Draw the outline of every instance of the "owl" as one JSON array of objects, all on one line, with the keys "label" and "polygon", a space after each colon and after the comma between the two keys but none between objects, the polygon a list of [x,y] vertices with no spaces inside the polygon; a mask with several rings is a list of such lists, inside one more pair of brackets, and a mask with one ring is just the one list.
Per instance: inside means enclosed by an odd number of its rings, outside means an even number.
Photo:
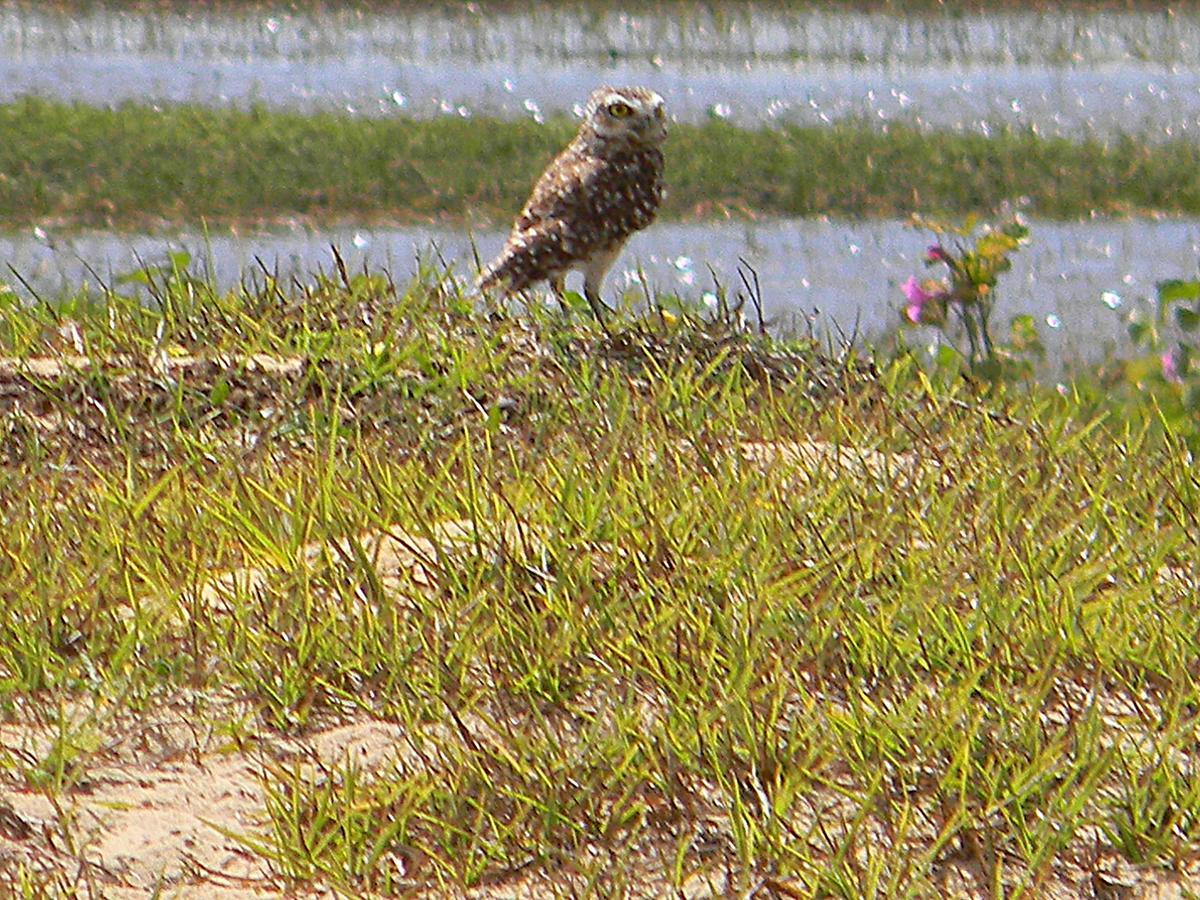
[{"label": "owl", "polygon": [[480,274],[479,286],[483,290],[500,289],[504,294],[519,293],[546,279],[561,301],[567,272],[575,269],[584,272],[584,295],[597,318],[604,307],[599,295],[603,278],[631,234],[650,225],[664,197],[662,146],[666,137],[667,121],[662,96],[645,87],[601,87],[590,95],[578,133],[542,174],[515,223],[504,249]]}]

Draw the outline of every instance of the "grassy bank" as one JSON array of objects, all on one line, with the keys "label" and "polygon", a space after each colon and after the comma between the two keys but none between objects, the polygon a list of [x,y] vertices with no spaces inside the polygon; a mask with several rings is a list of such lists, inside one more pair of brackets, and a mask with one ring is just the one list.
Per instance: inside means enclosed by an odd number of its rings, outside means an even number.
[{"label": "grassy bank", "polygon": [[[182,107],[99,109],[34,100],[0,106],[0,227],[19,228],[41,223],[131,228],[164,223],[247,223],[301,217],[317,223],[341,220],[411,223],[438,219],[506,223],[519,207],[538,171],[574,131],[571,121],[558,120],[545,124],[448,118],[424,121]],[[1184,141],[1146,143],[1131,137],[1105,143],[1041,138],[1029,133],[1004,133],[988,138],[894,127],[887,133],[859,124],[749,132],[718,122],[697,126],[677,125],[670,140],[667,217],[692,217],[733,213],[772,216],[904,216],[913,211],[956,213],[978,211],[1025,195],[1035,215],[1067,218],[1099,213],[1151,212],[1200,214],[1200,145]]]},{"label": "grassy bank", "polygon": [[[1084,896],[1095,884],[1166,884],[1180,874],[1200,832],[1200,790],[1194,777],[1198,538],[1194,465],[1170,440],[1086,418],[1056,393],[977,398],[958,385],[934,390],[905,359],[870,368],[687,318],[615,319],[609,331],[543,314],[478,316],[455,283],[432,271],[408,286],[366,275],[221,297],[184,278],[159,288],[156,306],[5,308],[0,349],[36,362],[1,364],[0,696],[5,736],[5,875],[43,889],[134,876],[108,858],[88,811],[127,823],[156,801],[122,796],[112,784],[153,785],[166,760],[173,779],[246,765],[255,815],[219,822],[268,873],[231,882],[240,890],[335,885],[346,895],[545,891],[583,896],[682,891],[795,897]],[[383,753],[322,751],[326,737],[368,727],[387,734]],[[224,863],[205,858],[168,884],[224,877]]]}]

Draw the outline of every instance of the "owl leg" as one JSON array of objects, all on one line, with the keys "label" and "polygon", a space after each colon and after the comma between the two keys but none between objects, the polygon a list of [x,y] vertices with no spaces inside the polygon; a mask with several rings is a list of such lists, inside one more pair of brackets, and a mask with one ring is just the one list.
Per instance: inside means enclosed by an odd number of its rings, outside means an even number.
[{"label": "owl leg", "polygon": [[605,275],[619,254],[624,242],[613,247],[599,252],[588,259],[584,267],[585,280],[584,291],[585,296],[596,318],[602,321],[603,317],[601,310],[611,312],[610,308],[601,299],[600,291]]},{"label": "owl leg", "polygon": [[602,300],[597,286],[589,282],[585,282],[585,286],[584,295],[596,319],[603,322],[605,312],[611,312],[611,310]]},{"label": "owl leg", "polygon": [[564,297],[566,273],[560,273],[549,278],[549,283],[552,291],[559,302],[561,307],[566,311],[567,307]]}]

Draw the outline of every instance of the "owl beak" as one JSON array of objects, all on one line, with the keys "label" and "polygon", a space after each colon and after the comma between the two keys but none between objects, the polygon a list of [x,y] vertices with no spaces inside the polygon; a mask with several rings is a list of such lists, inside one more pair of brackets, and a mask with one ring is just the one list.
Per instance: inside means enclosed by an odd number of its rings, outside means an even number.
[{"label": "owl beak", "polygon": [[653,118],[647,121],[643,129],[644,139],[648,142],[659,142],[666,138],[667,132],[667,120],[663,106],[657,106]]}]

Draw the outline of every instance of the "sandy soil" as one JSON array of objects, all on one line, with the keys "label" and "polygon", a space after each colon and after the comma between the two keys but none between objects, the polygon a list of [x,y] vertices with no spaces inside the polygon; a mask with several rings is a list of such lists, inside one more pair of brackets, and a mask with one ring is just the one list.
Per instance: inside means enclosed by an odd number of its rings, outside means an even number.
[{"label": "sandy soil", "polygon": [[[271,873],[267,864],[233,835],[253,840],[264,833],[263,767],[269,758],[302,756],[335,767],[353,757],[365,773],[385,768],[404,743],[396,725],[369,720],[315,732],[300,741],[282,741],[268,752],[261,748],[232,753],[210,739],[197,743],[183,722],[159,722],[152,741],[141,735],[105,748],[106,761],[89,767],[86,779],[53,803],[41,793],[8,785],[0,800],[0,861],[24,860],[33,869],[54,870],[72,880],[75,896],[121,900],[151,896],[157,888],[164,897],[222,900],[243,897],[333,897],[337,894],[317,888],[291,889]],[[1067,864],[1059,869],[1060,878],[1039,895],[1053,900],[1086,897],[1102,900],[1182,900],[1200,889],[1200,875],[1142,871],[1111,856],[1097,860],[1092,872]],[[569,872],[532,872],[470,893],[475,898],[523,898],[567,896],[580,887]],[[991,896],[977,860],[949,858],[941,874],[941,896],[985,900]],[[687,898],[727,896],[721,864],[689,881],[682,893]],[[647,858],[644,879],[629,891],[636,897],[675,896]],[[757,897],[798,897],[807,895],[787,882],[763,878]],[[6,748],[29,747],[32,730],[7,726],[0,734]],[[74,852],[65,843],[64,831],[82,845]]]},{"label": "sandy soil", "polygon": [[[285,885],[272,875],[265,860],[252,852],[238,837],[255,840],[265,827],[263,785],[265,764],[283,759],[302,757],[336,767],[353,757],[364,771],[377,770],[391,759],[400,739],[396,725],[371,720],[319,731],[302,739],[238,751],[220,746],[212,735],[197,740],[184,721],[161,721],[148,734],[144,731],[108,744],[80,782],[53,802],[43,793],[7,785],[0,810],[0,858],[26,860],[31,868],[78,872],[80,856],[88,862],[77,883],[80,895],[119,898],[146,897],[159,887],[167,897],[215,898],[283,895]],[[0,732],[5,747],[20,752],[49,737],[32,728],[8,726]]]}]

